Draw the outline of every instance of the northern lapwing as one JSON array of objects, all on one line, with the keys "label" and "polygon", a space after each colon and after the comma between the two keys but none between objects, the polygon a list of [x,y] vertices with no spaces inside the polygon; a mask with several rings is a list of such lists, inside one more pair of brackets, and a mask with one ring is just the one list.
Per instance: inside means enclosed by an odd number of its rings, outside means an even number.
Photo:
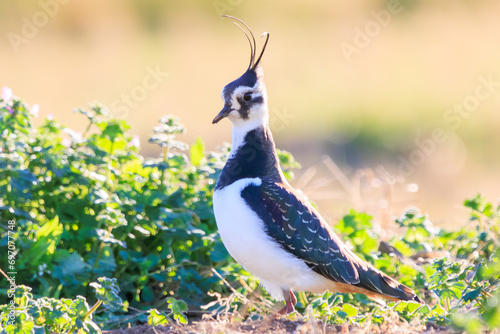
[{"label": "northern lapwing", "polygon": [[244,74],[224,87],[222,93],[224,108],[212,121],[216,123],[227,117],[233,124],[231,152],[216,184],[213,199],[214,213],[221,238],[230,255],[248,271],[259,277],[261,283],[274,298],[286,301],[286,306],[278,313],[287,314],[295,311],[296,300],[293,290],[321,293],[327,291],[345,293],[362,293],[375,300],[384,298],[395,301],[402,300],[422,302],[411,289],[388,276],[361,259],[348,249],[316,210],[301,193],[292,188],[285,178],[280,166],[269,124],[269,116],[263,72],[260,62],[269,39],[269,33],[262,34],[266,37],[260,56],[256,57],[256,44],[254,36],[246,24],[237,18],[228,16],[244,31],[251,48],[250,64]]}]

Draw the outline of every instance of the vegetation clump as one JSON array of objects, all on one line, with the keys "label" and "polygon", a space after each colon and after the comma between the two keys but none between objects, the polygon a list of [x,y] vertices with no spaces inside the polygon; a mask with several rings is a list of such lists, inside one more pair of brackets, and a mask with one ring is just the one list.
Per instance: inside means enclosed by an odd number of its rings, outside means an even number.
[{"label": "vegetation clump", "polygon": [[[145,158],[139,154],[139,140],[128,133],[130,127],[125,121],[112,118],[105,107],[97,105],[75,111],[88,122],[85,131],[79,134],[49,117],[37,128],[32,123],[36,110],[14,97],[0,99],[0,246],[9,250],[0,259],[0,267],[9,280],[0,290],[0,330],[4,333],[97,333],[104,329],[142,323],[153,325],[186,324],[189,316],[229,316],[232,320],[259,319],[274,311],[271,300],[255,279],[230,258],[219,237],[212,210],[212,195],[215,182],[229,152],[229,147],[225,146],[215,152],[206,152],[201,138],[191,145],[179,141],[176,136],[186,131],[175,116],[167,116],[161,119],[149,141],[162,149],[160,158]],[[379,325],[395,319],[424,327],[430,324],[452,326],[473,333],[500,327],[500,247],[500,208],[478,195],[464,202],[471,215],[466,227],[457,231],[448,231],[434,227],[427,216],[411,208],[394,221],[405,233],[382,243],[368,214],[351,211],[335,227],[357,254],[417,292],[426,304],[403,302],[378,305],[361,295],[325,293],[321,296],[299,293],[297,309],[305,321],[309,319],[327,324]],[[288,178],[293,176],[292,169],[299,166],[288,152],[280,151],[280,161]]]}]

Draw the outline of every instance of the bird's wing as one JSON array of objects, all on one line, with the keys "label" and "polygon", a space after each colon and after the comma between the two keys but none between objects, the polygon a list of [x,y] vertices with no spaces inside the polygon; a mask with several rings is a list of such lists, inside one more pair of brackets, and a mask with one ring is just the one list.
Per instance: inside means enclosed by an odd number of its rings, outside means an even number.
[{"label": "bird's wing", "polygon": [[336,282],[347,284],[358,284],[360,280],[357,268],[361,264],[355,263],[357,259],[344,245],[338,237],[324,221],[308,202],[299,195],[289,185],[264,180],[260,186],[250,185],[242,190],[241,195],[246,202],[265,224],[266,232],[287,251],[303,261],[316,272]]}]

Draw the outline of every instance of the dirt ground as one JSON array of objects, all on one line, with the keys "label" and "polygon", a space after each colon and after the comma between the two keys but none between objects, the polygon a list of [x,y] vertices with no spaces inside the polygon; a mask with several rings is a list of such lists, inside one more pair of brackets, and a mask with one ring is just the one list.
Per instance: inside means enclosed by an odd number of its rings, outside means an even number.
[{"label": "dirt ground", "polygon": [[301,334],[312,333],[338,333],[345,334],[349,333],[364,334],[400,334],[426,333],[447,334],[455,332],[440,326],[428,325],[430,326],[414,326],[405,323],[395,324],[384,324],[380,326],[373,326],[361,328],[350,325],[332,325],[326,326],[316,323],[273,318],[250,322],[230,323],[218,321],[206,321],[194,322],[186,326],[171,325],[165,326],[156,326],[143,325],[135,327],[108,331],[104,331],[105,334],[185,334],[192,334],[204,333],[208,334],[225,333],[231,334],[246,333],[272,334],[291,333]]}]

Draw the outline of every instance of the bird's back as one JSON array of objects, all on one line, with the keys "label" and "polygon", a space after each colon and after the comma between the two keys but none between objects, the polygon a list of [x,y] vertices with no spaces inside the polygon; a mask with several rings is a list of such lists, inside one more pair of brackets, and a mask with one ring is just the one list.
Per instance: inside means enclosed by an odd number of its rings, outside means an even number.
[{"label": "bird's back", "polygon": [[260,218],[264,222],[266,233],[285,250],[302,261],[317,274],[321,275],[331,281],[330,290],[341,292],[350,292],[363,293],[374,299],[382,297],[393,300],[411,300],[420,301],[411,289],[399,283],[361,259],[350,250],[345,245],[315,209],[310,205],[305,197],[286,183],[265,180],[259,185],[250,185],[242,190],[241,195],[248,205]]}]

